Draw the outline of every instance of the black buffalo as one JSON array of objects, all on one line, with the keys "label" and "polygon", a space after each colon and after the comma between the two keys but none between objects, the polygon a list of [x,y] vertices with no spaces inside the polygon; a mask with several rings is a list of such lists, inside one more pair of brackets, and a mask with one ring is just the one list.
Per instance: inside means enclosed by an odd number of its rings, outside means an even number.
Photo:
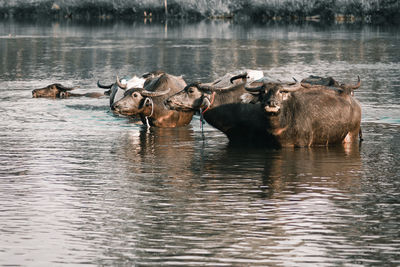
[{"label": "black buffalo", "polygon": [[[246,140],[246,136],[250,136],[250,131],[243,135],[243,129],[252,124],[248,118],[244,118],[244,113],[253,113],[254,105],[246,105],[242,103],[249,102],[248,93],[245,88],[246,84],[250,84],[253,79],[249,78],[247,73],[236,75],[226,75],[222,78],[212,83],[205,84],[195,83],[189,85],[183,90],[170,97],[166,100],[166,104],[173,109],[187,111],[199,111],[207,123],[226,134],[232,143],[241,142]],[[257,136],[261,128],[253,129],[251,135]],[[222,88],[217,86],[224,84],[229,84],[230,86]],[[249,115],[250,118],[254,115]]]}]

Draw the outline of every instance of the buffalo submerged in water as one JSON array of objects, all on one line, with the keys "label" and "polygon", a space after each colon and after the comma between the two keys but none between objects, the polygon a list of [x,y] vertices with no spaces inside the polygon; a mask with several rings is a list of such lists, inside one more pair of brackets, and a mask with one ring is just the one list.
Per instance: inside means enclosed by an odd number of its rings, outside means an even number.
[{"label": "buffalo submerged in water", "polygon": [[[331,77],[310,76],[300,82],[292,83],[284,83],[265,77],[255,80],[247,72],[235,75],[228,74],[210,83],[193,83],[187,86],[182,77],[168,74],[162,71],[155,71],[142,76],[138,84],[144,87],[136,87],[136,83],[121,83],[119,79],[113,85],[103,86],[98,83],[99,87],[111,89],[115,86],[123,90],[123,97],[117,101],[110,101],[111,109],[114,113],[129,116],[139,116],[142,122],[150,126],[163,127],[177,127],[189,124],[195,112],[199,111],[202,117],[211,125],[226,134],[231,143],[252,143],[274,147],[285,147],[292,146],[296,147],[325,146],[362,140],[361,127],[361,106],[354,97],[354,90],[360,87],[361,82],[359,77],[356,85],[340,84]],[[60,84],[52,84],[43,88],[32,90],[32,97],[63,98],[82,96],[91,97],[102,97],[105,93],[91,93],[79,94],[70,92],[77,87],[66,87]]]},{"label": "buffalo submerged in water", "polygon": [[106,94],[98,92],[86,93],[81,94],[79,93],[72,93],[71,91],[79,87],[66,87],[61,84],[57,83],[55,83],[47,86],[43,88],[38,89],[34,89],[32,92],[32,97],[35,98],[59,98],[80,97],[90,97],[97,98],[101,97],[105,95]]}]

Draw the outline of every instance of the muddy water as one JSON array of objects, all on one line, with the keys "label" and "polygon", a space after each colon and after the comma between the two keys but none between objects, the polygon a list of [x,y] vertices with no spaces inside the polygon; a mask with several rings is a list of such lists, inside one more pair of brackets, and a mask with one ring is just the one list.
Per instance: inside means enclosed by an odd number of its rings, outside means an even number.
[{"label": "muddy water", "polygon": [[[399,178],[400,168],[400,35],[398,29],[387,27],[352,26],[336,25],[325,28],[310,24],[300,26],[260,25],[245,26],[222,22],[191,24],[108,24],[100,25],[64,23],[48,25],[30,23],[0,22],[0,29],[0,163],[0,265],[33,266],[118,265],[229,266],[368,265],[375,266],[400,264],[400,182]],[[266,75],[281,79],[302,78],[311,74],[332,76],[344,82],[356,82],[358,74],[364,84],[355,94],[363,109],[362,125],[365,142],[346,147],[271,150],[229,146],[225,136],[208,125],[201,131],[198,115],[188,127],[172,129],[145,128],[129,119],[116,116],[109,112],[108,99],[81,98],[57,100],[31,98],[31,90],[55,82],[80,86],[77,92],[101,91],[95,87],[96,81],[113,82],[115,75],[141,74],[158,68],[183,77],[188,81],[210,81],[231,71],[247,68],[263,70]]]}]

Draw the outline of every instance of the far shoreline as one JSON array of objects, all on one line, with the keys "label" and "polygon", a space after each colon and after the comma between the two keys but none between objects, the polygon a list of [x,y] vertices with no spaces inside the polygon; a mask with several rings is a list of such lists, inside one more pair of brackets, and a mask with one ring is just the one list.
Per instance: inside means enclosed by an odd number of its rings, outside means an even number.
[{"label": "far shoreline", "polygon": [[228,10],[200,10],[194,9],[188,5],[184,5],[173,2],[167,6],[161,4],[144,6],[133,3],[122,5],[117,7],[111,3],[103,2],[95,4],[83,1],[78,4],[57,4],[52,1],[44,0],[40,2],[9,5],[5,3],[0,7],[0,19],[5,20],[10,19],[19,20],[65,20],[86,21],[117,21],[121,20],[134,21],[145,20],[159,22],[170,20],[197,22],[207,19],[212,20],[230,20],[236,23],[263,23],[274,22],[299,23],[310,21],[326,24],[339,23],[386,24],[400,24],[400,9],[392,4],[363,5],[361,0],[350,1],[348,5],[338,5],[323,2],[318,5],[307,4],[267,5],[244,4],[233,7]]}]

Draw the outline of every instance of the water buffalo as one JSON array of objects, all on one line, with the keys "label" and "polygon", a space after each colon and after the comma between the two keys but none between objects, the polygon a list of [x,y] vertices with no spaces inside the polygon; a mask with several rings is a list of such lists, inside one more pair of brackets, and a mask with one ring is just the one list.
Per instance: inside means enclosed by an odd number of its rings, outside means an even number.
[{"label": "water buffalo", "polygon": [[78,87],[66,87],[60,84],[56,83],[55,83],[39,89],[34,89],[32,92],[32,97],[35,98],[58,98],[79,97],[92,97],[97,98],[105,95],[102,93],[97,92],[80,94],[76,93],[74,93],[70,92]]},{"label": "water buffalo", "polygon": [[254,88],[245,88],[250,92],[259,94],[259,98],[265,112],[265,120],[258,123],[265,123],[268,129],[263,138],[272,146],[284,147],[291,146],[297,147],[314,146],[324,146],[348,142],[353,142],[357,140],[360,134],[361,112],[361,108],[358,102],[352,95],[352,91],[361,85],[360,79],[356,86],[342,85],[340,90],[331,90],[318,86],[305,88],[299,82],[292,86],[285,86],[279,83],[266,83],[259,87]]},{"label": "water buffalo", "polygon": [[195,111],[178,111],[167,108],[164,103],[165,99],[186,87],[186,84],[182,77],[179,77],[164,73],[158,76],[152,77],[145,84],[144,88],[132,88],[127,91],[122,99],[114,103],[111,108],[114,112],[124,115],[139,115],[143,123],[158,127],[173,127],[184,126],[190,123],[190,122]]}]

